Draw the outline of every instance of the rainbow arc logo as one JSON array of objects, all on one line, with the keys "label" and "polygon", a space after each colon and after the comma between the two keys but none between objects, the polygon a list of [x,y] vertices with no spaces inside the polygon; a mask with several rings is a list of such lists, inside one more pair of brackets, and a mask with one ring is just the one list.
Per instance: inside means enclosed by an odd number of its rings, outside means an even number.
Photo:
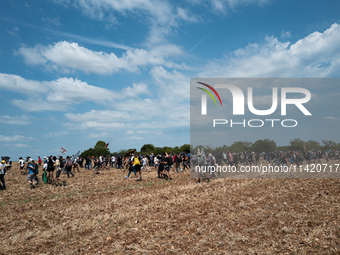
[{"label": "rainbow arc logo", "polygon": [[[207,84],[200,82],[196,82],[198,83],[205,86],[211,90],[217,97],[218,98],[221,105],[222,107],[222,102],[220,97],[216,90],[211,86]],[[216,101],[214,97],[210,91],[206,89],[199,87],[197,87],[197,88],[206,92],[213,100],[215,104],[216,105],[217,105]]]}]

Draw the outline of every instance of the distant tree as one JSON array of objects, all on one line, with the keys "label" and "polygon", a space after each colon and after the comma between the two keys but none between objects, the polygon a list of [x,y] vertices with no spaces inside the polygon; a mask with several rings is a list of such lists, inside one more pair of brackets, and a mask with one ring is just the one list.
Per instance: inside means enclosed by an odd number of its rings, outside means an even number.
[{"label": "distant tree", "polygon": [[177,146],[175,146],[172,151],[174,152],[172,153],[178,154],[180,152],[180,148]]},{"label": "distant tree", "polygon": [[105,148],[106,144],[104,141],[99,141],[95,144],[94,148],[90,148],[87,150],[83,151],[80,155],[82,157],[89,157],[93,156],[98,157],[100,155],[107,155],[111,154],[109,148]]},{"label": "distant tree", "polygon": [[118,151],[118,155],[119,153],[120,155],[125,156],[127,154],[127,150],[125,149],[121,149]]},{"label": "distant tree", "polygon": [[167,146],[163,146],[165,147],[162,147],[162,153],[169,153],[167,154],[172,153],[172,148]]},{"label": "distant tree", "polygon": [[320,143],[316,141],[310,140],[306,142],[305,145],[307,150],[317,150],[321,149]]},{"label": "distant tree", "polygon": [[258,140],[251,146],[251,150],[255,152],[260,152],[275,151],[277,147],[275,141],[267,139],[263,140]]},{"label": "distant tree", "polygon": [[289,145],[290,150],[298,151],[302,151],[304,150],[304,146],[305,142],[303,140],[299,139],[295,139],[289,142],[290,146]]},{"label": "distant tree", "polygon": [[140,152],[143,154],[149,154],[153,152],[155,147],[153,146],[155,145],[149,144],[145,144],[141,147]]},{"label": "distant tree", "polygon": [[180,149],[180,152],[189,152],[190,150],[190,144],[186,144],[182,145],[179,149]]},{"label": "distant tree", "polygon": [[278,146],[277,148],[276,146],[276,151],[290,151],[290,149],[291,151],[290,146]]},{"label": "distant tree", "polygon": [[333,140],[322,140],[323,144],[324,144],[323,149],[325,150],[334,149],[338,146],[337,145]]},{"label": "distant tree", "polygon": [[250,151],[252,144],[251,142],[239,141],[235,142],[229,147],[229,150],[235,152]]}]

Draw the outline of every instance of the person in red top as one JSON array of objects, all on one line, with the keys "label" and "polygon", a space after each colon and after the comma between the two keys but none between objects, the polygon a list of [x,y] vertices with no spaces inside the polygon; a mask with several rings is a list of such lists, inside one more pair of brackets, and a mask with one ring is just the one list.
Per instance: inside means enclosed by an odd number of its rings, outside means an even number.
[{"label": "person in red top", "polygon": [[39,155],[38,157],[38,161],[39,167],[41,165],[42,161]]}]

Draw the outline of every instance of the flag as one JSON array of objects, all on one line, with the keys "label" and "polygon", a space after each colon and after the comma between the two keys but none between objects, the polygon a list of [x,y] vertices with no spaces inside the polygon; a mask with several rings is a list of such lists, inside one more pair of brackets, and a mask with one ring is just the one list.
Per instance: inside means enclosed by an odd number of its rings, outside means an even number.
[{"label": "flag", "polygon": [[77,151],[75,155],[73,155],[73,158],[72,156],[71,160],[73,163],[74,161],[80,154],[81,152],[79,151],[81,150]]},{"label": "flag", "polygon": [[68,151],[62,147],[61,146],[60,153],[64,154]]},{"label": "flag", "polygon": [[105,146],[106,149],[109,145],[109,141]]}]

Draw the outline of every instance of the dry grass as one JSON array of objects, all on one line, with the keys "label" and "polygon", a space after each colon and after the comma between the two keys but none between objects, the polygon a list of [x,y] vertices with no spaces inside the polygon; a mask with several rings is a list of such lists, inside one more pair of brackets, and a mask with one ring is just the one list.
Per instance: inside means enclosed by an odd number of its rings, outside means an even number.
[{"label": "dry grass", "polygon": [[208,183],[195,184],[189,177],[189,173],[174,174],[174,181],[157,180],[155,171],[144,174],[142,182],[136,182],[132,179],[126,180],[124,172],[114,169],[95,175],[83,169],[75,178],[68,179],[69,184],[65,187],[56,187],[44,184],[33,190],[25,182],[26,176],[20,175],[18,168],[13,166],[12,175],[6,174],[7,190],[0,193],[0,211],[1,215],[0,234],[0,254],[174,254],[338,254],[340,250],[340,223],[339,219],[340,191],[340,181],[336,179],[218,179]]}]

